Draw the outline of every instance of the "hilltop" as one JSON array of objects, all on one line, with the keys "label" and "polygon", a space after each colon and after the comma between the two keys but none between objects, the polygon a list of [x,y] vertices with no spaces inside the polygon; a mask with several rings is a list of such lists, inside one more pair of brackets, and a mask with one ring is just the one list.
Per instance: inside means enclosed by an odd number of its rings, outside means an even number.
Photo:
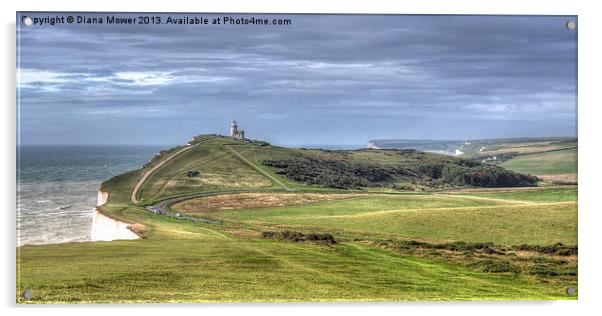
[{"label": "hilltop", "polygon": [[[375,189],[405,191],[428,191],[461,186],[486,187],[502,187],[535,186],[539,180],[535,177],[507,170],[499,166],[494,166],[470,160],[414,150],[405,150],[385,149],[334,150],[291,148],[275,146],[261,140],[234,140],[228,137],[213,135],[199,135],[189,143],[190,149],[183,152],[172,162],[149,177],[140,190],[140,197],[147,201],[202,191],[249,189],[279,189],[284,188],[306,190],[335,189]],[[177,147],[159,153],[154,160],[160,160],[165,156],[180,151],[185,147]],[[198,175],[191,177],[188,172],[198,172]]]}]

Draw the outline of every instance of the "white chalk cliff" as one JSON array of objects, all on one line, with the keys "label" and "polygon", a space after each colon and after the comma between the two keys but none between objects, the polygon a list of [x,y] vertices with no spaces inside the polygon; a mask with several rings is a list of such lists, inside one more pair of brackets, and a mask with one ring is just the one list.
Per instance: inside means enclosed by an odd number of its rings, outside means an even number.
[{"label": "white chalk cliff", "polygon": [[[93,213],[91,233],[91,241],[101,241],[124,240],[132,240],[140,237],[128,228],[132,224],[117,220],[102,214],[97,208],[94,208]],[[98,191],[98,199],[97,206],[101,206],[106,203],[108,196],[107,192]]]}]

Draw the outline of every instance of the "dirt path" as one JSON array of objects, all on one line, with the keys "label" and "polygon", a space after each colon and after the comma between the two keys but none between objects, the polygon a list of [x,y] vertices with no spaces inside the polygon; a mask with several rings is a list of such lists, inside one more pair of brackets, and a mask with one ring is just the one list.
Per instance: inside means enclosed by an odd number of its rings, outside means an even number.
[{"label": "dirt path", "polygon": [[137,198],[137,194],[140,189],[144,184],[147,179],[157,170],[174,158],[184,152],[201,144],[210,140],[208,139],[197,143],[193,145],[189,145],[179,150],[170,156],[163,160],[146,172],[143,175],[138,181],[131,192],[130,199],[133,204],[137,204],[139,201]]},{"label": "dirt path", "polygon": [[281,181],[268,173],[260,167],[243,156],[235,150],[230,147],[232,146],[226,145],[223,146],[228,149],[230,151],[237,157],[244,162],[261,174],[273,181],[282,187],[285,191],[290,191],[288,192],[296,191],[293,189],[288,187]]}]

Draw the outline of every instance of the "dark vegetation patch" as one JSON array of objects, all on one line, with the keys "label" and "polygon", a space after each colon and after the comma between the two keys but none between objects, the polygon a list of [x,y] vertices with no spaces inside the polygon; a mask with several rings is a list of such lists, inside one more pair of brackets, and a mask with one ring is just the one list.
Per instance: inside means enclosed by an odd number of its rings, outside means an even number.
[{"label": "dark vegetation patch", "polygon": [[262,232],[261,236],[266,239],[283,240],[298,242],[310,241],[313,242],[320,242],[328,244],[335,244],[337,243],[333,236],[333,235],[327,233],[323,234],[313,233],[305,234],[301,232],[290,231],[286,230],[286,231],[277,232],[267,231]]},{"label": "dark vegetation patch", "polygon": [[468,160],[459,159],[455,161],[440,161],[431,163],[423,164],[419,166],[420,173],[437,180],[455,186],[495,187],[514,187],[533,186],[537,184],[538,178],[534,176],[522,174],[502,168],[498,166],[484,164]]},{"label": "dark vegetation patch", "polygon": [[390,180],[397,176],[403,176],[406,170],[393,167],[384,167],[375,165],[361,164],[355,164],[337,160],[321,160],[310,158],[297,158],[299,159],[281,160],[277,161],[271,160],[264,160],[261,164],[279,169],[276,173],[283,175],[292,180],[309,184],[342,189],[368,187],[376,187],[383,186],[383,182]]},{"label": "dark vegetation patch", "polygon": [[545,254],[563,256],[569,256],[578,255],[578,248],[576,245],[572,246],[565,245],[562,243],[558,243],[549,246],[531,245],[523,244],[511,247],[515,250],[524,251],[533,251]]},{"label": "dark vegetation patch", "polygon": [[[465,242],[433,243],[422,242],[413,240],[401,241],[386,240],[375,242],[378,246],[396,251],[403,254],[413,255],[453,261],[477,271],[492,273],[508,273],[530,275],[541,277],[564,277],[575,278],[577,274],[577,246],[566,246],[560,243],[549,246],[526,245],[512,246],[504,246],[491,243],[469,243]],[[567,258],[557,258],[563,255]]]},{"label": "dark vegetation patch", "polygon": [[485,260],[480,260],[472,262],[469,265],[470,267],[479,271],[485,272],[496,273],[520,273],[522,268],[506,260],[484,259]]},{"label": "dark vegetation patch", "polygon": [[[343,151],[321,150],[322,155],[318,158],[305,154],[301,154],[288,158],[276,160],[263,160],[262,164],[276,169],[276,173],[284,176],[289,179],[303,183],[341,189],[358,189],[366,187],[388,187],[400,190],[414,190],[420,187],[468,186],[483,187],[507,187],[534,186],[539,181],[537,177],[522,174],[499,167],[469,160],[424,153],[413,150],[396,150],[374,151],[374,155],[385,156],[389,160],[385,163],[374,162],[370,159],[356,159],[351,151]],[[359,150],[358,152],[369,157],[372,152],[365,150]]]},{"label": "dark vegetation patch", "polygon": [[265,141],[257,140],[251,140],[250,143],[251,143],[258,146],[263,147],[271,146],[271,144]]},{"label": "dark vegetation patch", "polygon": [[197,177],[200,176],[200,172],[195,170],[191,170],[186,172],[186,176],[189,178]]},{"label": "dark vegetation patch", "polygon": [[412,240],[392,241],[382,241],[380,245],[389,245],[392,243],[396,248],[406,250],[426,249],[445,250],[468,253],[480,252],[487,254],[504,254],[503,250],[497,248],[493,243],[474,243],[466,242],[436,243],[429,243]]}]

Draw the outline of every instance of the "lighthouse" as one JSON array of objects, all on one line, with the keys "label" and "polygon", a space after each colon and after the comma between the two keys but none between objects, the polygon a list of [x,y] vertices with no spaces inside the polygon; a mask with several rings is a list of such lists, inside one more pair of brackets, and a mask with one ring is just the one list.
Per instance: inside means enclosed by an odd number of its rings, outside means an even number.
[{"label": "lighthouse", "polygon": [[233,120],[230,125],[230,134],[233,139],[235,139],[239,136],[238,135],[237,121]]},{"label": "lighthouse", "polygon": [[230,125],[230,135],[232,139],[243,140],[245,139],[245,136],[244,131],[241,130],[241,131],[238,130],[237,121],[235,120],[233,120]]}]

